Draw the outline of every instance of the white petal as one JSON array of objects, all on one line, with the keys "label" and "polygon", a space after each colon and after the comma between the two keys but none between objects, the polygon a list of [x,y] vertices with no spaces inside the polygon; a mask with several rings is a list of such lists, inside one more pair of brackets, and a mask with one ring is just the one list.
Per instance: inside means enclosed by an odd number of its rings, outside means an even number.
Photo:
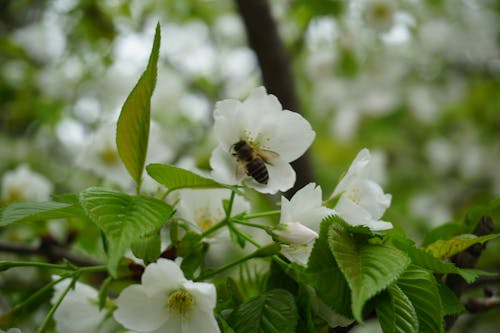
[{"label": "white petal", "polygon": [[308,243],[318,238],[318,234],[313,230],[307,227],[300,223],[294,222],[289,223],[280,224],[275,228],[273,230],[273,234],[277,239],[279,241],[288,244],[295,244],[299,245]]},{"label": "white petal", "polygon": [[285,110],[279,114],[279,117],[273,125],[271,141],[269,142],[270,150],[278,152],[283,160],[290,162],[295,160],[305,153],[315,138],[315,133],[307,120],[297,113]]},{"label": "white petal", "polygon": [[359,194],[360,200],[359,205],[361,206],[369,212],[373,219],[378,220],[384,214],[386,209],[390,206],[391,200],[391,194],[385,194],[379,184],[369,180],[364,181],[355,183],[354,186],[359,190]]},{"label": "white petal", "polygon": [[225,100],[217,102],[214,114],[214,133],[219,143],[225,151],[229,151],[232,145],[237,142],[242,138],[245,123],[241,118],[241,110],[242,103],[236,100]]},{"label": "white petal", "polygon": [[331,196],[333,197],[349,188],[353,182],[361,178],[365,178],[368,172],[364,170],[370,162],[370,154],[368,149],[364,148],[358,154],[351,164],[348,170],[344,176],[338,184],[335,189]]},{"label": "white petal", "polygon": [[[183,332],[183,320],[184,320],[181,316],[173,315],[169,316],[163,325],[157,329],[147,333],[158,333]],[[134,332],[129,332],[132,333],[136,333]]]},{"label": "white petal", "polygon": [[288,259],[293,262],[299,263],[299,264],[306,266],[314,244],[314,242],[311,242],[307,244],[297,245],[281,245],[281,253]]},{"label": "white petal", "polygon": [[187,281],[184,285],[184,288],[192,295],[195,300],[195,305],[198,310],[212,313],[216,303],[216,290],[214,285],[209,283],[196,283],[191,281]]},{"label": "white petal", "polygon": [[152,331],[162,326],[164,322],[168,319],[169,315],[166,305],[168,295],[159,293],[150,297],[141,285],[136,284],[128,287],[123,290],[115,302],[118,308],[113,312],[114,319],[128,329],[144,332]]},{"label": "white petal", "polygon": [[278,158],[272,165],[267,165],[269,176],[269,180],[267,185],[260,184],[252,180],[246,183],[248,186],[253,188],[262,193],[266,193],[273,194],[279,191],[284,192],[291,188],[294,185],[296,177],[295,172],[290,164]]},{"label": "white petal", "polygon": [[191,313],[192,317],[188,320],[182,323],[182,333],[192,333],[196,332],[211,333],[219,333],[220,331],[218,324],[213,314],[214,313],[209,313],[196,309]]},{"label": "white petal", "polygon": [[356,204],[345,196],[343,195],[339,200],[335,208],[336,213],[341,217],[348,223],[355,226],[362,225],[369,226],[372,221],[372,218],[368,212],[360,206]]},{"label": "white petal", "polygon": [[149,296],[152,296],[158,293],[167,293],[174,289],[180,288],[186,280],[179,266],[173,261],[161,258],[156,263],[152,263],[147,266],[143,275],[142,276],[142,286]]},{"label": "white petal", "polygon": [[392,229],[393,227],[392,223],[384,221],[372,221],[369,226],[371,230],[376,231],[378,231]]},{"label": "white petal", "polygon": [[223,150],[223,149],[220,145],[215,149],[213,151],[210,160],[210,165],[213,170],[212,173],[212,177],[217,181],[224,184],[231,185],[235,185],[239,183],[239,181],[236,176],[237,176],[237,172],[238,164],[235,158],[229,153]]}]

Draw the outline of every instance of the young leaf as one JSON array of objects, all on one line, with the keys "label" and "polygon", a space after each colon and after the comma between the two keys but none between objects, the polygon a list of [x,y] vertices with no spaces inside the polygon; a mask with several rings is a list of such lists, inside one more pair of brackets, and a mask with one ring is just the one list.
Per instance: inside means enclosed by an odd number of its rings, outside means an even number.
[{"label": "young leaf", "polygon": [[117,124],[116,142],[119,155],[126,168],[131,176],[135,180],[138,189],[140,188],[141,180],[145,162],[149,135],[150,119],[150,110],[151,98],[156,84],[157,70],[157,64],[159,55],[160,41],[160,27],[158,23],[156,29],[153,46],[147,67],[141,76],[139,80],[128,96],[122,108]]},{"label": "young leaf", "polygon": [[203,243],[201,235],[192,231],[188,231],[182,239],[177,246],[177,256],[184,258],[181,264],[181,268],[185,275],[187,279],[192,279],[193,275],[197,268],[201,266],[204,262],[204,255],[207,249],[207,244]]},{"label": "young leaf", "polygon": [[443,315],[450,315],[457,314],[461,313],[465,311],[464,307],[453,291],[446,286],[443,282],[438,280],[437,283],[438,288],[443,309]]},{"label": "young leaf", "polygon": [[328,231],[334,222],[334,217],[327,217],[321,223],[319,237],[315,242],[309,258],[308,265],[304,275],[304,283],[313,287],[319,297],[326,305],[345,317],[352,318],[351,307],[351,293],[346,280],[330,250],[328,242]]},{"label": "young leaf", "polygon": [[155,234],[150,236],[143,238],[133,242],[131,246],[131,250],[136,257],[143,260],[147,264],[153,262],[160,256],[161,252],[161,239],[159,234]]},{"label": "young leaf", "polygon": [[124,193],[102,188],[89,188],[80,193],[80,201],[82,206],[90,218],[102,231],[106,237],[109,246],[108,257],[108,269],[115,278],[119,262],[126,249],[130,247],[132,243],[157,232],[171,216],[173,212],[172,207],[162,201],[151,197],[131,196]]},{"label": "young leaf", "polygon": [[384,289],[397,279],[410,263],[410,258],[403,252],[396,248],[381,244],[371,244],[363,239],[359,240],[353,234],[348,232],[344,225],[346,223],[340,220],[333,224],[329,231],[329,238],[328,242],[331,250],[336,260],[350,287],[352,295],[352,310],[355,319],[362,322],[362,313],[363,307],[369,299]]},{"label": "young leaf", "polygon": [[253,333],[257,332],[268,333],[274,333],[278,332],[283,333],[294,333],[298,318],[297,310],[294,298],[288,291],[281,289],[275,289],[253,298],[237,307],[231,315],[228,321],[235,333]]},{"label": "young leaf", "polygon": [[500,234],[492,234],[479,237],[471,234],[465,234],[453,238],[449,240],[439,240],[431,244],[426,248],[427,252],[431,253],[435,257],[444,259],[449,258],[463,251],[473,245],[478,244],[482,244],[487,241],[491,240],[500,236]]},{"label": "young leaf", "polygon": [[70,204],[55,202],[17,202],[9,205],[0,210],[0,226],[5,226],[17,222],[22,222],[49,219],[73,217],[78,216],[79,211]]},{"label": "young leaf", "polygon": [[423,333],[432,332],[438,333],[443,332],[443,312],[438,289],[434,276],[429,272],[411,264],[398,280],[397,284],[413,304],[417,314],[419,325],[419,332]]},{"label": "young leaf", "polygon": [[386,292],[382,294],[382,296],[376,308],[376,312],[381,326],[384,333],[394,333],[398,332],[405,333],[419,332],[419,324],[417,318],[416,310],[410,300],[398,286],[393,284],[388,287]]},{"label": "young leaf", "polygon": [[149,175],[159,183],[167,187],[169,191],[184,188],[213,188],[222,187],[224,186],[210,179],[206,178],[184,169],[169,165],[161,164],[149,164],[146,168]]}]

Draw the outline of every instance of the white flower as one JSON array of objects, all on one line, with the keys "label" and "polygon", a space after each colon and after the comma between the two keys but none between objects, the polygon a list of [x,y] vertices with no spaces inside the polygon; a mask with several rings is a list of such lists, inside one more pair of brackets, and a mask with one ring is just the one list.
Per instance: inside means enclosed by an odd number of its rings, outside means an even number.
[{"label": "white flower", "polygon": [[367,25],[376,30],[382,32],[386,32],[390,30],[394,23],[394,17],[396,12],[396,8],[395,4],[393,0],[366,0],[365,7],[363,13],[364,18]]},{"label": "white flower", "polygon": [[[283,110],[281,105],[276,97],[268,94],[263,86],[255,89],[245,101],[231,100],[220,101],[216,104],[214,130],[216,138],[219,144],[212,154],[210,161],[214,178],[218,181],[226,184],[235,185],[244,179],[247,185],[263,193],[273,193],[290,189],[295,181],[295,172],[289,164],[304,153],[313,141],[315,134],[310,125],[301,115],[287,110]],[[244,162],[239,162],[234,150],[234,145],[243,140],[250,146],[251,150],[263,157],[268,174],[268,178],[259,182],[247,174],[239,172],[242,168],[246,171]]]},{"label": "white flower", "polygon": [[341,195],[335,207],[336,213],[351,225],[364,225],[374,231],[390,229],[392,225],[391,223],[379,220],[390,205],[391,201],[391,194],[385,194],[379,184],[373,181],[372,170],[370,165],[371,159],[369,151],[365,148],[360,151],[352,163],[349,169],[343,178],[338,184],[330,198]]},{"label": "white flower", "polygon": [[19,166],[14,170],[5,172],[2,181],[1,197],[5,202],[20,201],[37,201],[37,202],[49,200],[51,194],[53,190],[53,185],[47,178],[31,170],[28,166],[23,164]]},{"label": "white flower", "polygon": [[[322,189],[312,182],[301,189],[292,197],[290,201],[282,196],[280,223],[277,228],[279,233],[281,232],[281,238],[286,238],[290,244],[282,244],[282,253],[290,260],[306,266],[314,241],[318,237],[319,227],[322,219],[327,216],[334,213],[331,209],[322,206]],[[277,233],[275,229],[272,233]]]},{"label": "white flower", "polygon": [[[100,311],[98,305],[98,291],[87,285],[77,282],[74,288],[68,292],[54,314],[54,318],[58,333],[76,333],[101,332],[102,323],[106,316],[107,311],[104,309]],[[54,293],[51,299],[51,303],[55,304],[61,295],[71,282],[71,279],[67,279],[55,285],[54,289]],[[58,279],[58,276],[54,276],[53,279]]]},{"label": "white flower", "polygon": [[207,283],[197,283],[186,279],[181,270],[172,260],[160,259],[158,261],[147,266],[142,277],[142,283],[132,285],[124,289],[116,301],[117,308],[113,317],[126,328],[139,332],[152,332],[159,333],[176,332],[180,333],[199,332],[211,333],[220,331],[213,312],[216,302],[216,291],[214,285]]},{"label": "white flower", "polygon": [[[229,199],[231,191],[227,189],[184,189],[178,191],[179,195],[179,200],[176,207],[178,216],[194,224],[195,228],[202,232],[208,229],[225,218],[225,214],[222,200]],[[231,213],[231,217],[250,210],[250,205],[245,199],[240,196],[236,195],[234,199]]]}]

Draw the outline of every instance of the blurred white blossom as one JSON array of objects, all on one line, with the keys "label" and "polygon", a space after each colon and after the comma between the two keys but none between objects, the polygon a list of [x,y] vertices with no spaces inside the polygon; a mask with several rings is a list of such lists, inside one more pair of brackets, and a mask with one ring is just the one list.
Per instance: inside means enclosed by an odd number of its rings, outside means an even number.
[{"label": "blurred white blossom", "polygon": [[29,166],[25,164],[21,164],[16,169],[5,172],[2,179],[1,199],[6,202],[19,201],[37,201],[37,202],[49,200],[53,190],[53,185],[47,178],[42,175],[31,170]]}]

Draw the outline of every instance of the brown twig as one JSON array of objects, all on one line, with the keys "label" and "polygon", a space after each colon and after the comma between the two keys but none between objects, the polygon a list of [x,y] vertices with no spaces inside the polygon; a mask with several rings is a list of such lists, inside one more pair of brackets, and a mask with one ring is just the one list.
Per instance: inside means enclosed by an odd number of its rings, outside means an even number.
[{"label": "brown twig", "polygon": [[[486,243],[482,244],[476,244],[451,258],[457,267],[462,268],[471,268],[475,267],[476,263],[486,246]],[[445,284],[459,297],[460,297],[467,286],[467,282],[460,276],[456,274],[449,274],[446,278]],[[490,234],[493,232],[493,222],[490,216],[482,216],[473,233],[477,236],[482,236]],[[445,316],[446,329],[451,328],[457,319],[457,315]]]},{"label": "brown twig", "polygon": [[[255,52],[258,60],[262,75],[263,82],[268,92],[276,96],[279,100],[284,108],[293,111],[300,113],[298,99],[295,86],[295,81],[286,50],[279,35],[276,25],[271,13],[267,0],[235,0],[244,23],[249,44]],[[293,162],[292,164],[297,174],[297,179],[294,187],[286,193],[287,198],[291,196],[299,189],[313,181],[311,161],[307,153],[300,158]]]},{"label": "brown twig", "polygon": [[500,308],[500,297],[496,296],[490,296],[492,297],[477,298],[468,300],[464,305],[467,310],[471,313],[484,312],[492,309],[499,308]]},{"label": "brown twig", "polygon": [[33,255],[46,257],[50,263],[57,263],[65,259],[77,266],[92,266],[103,265],[99,262],[88,258],[81,257],[71,252],[66,248],[61,246],[50,237],[43,237],[41,243],[36,246],[24,244],[5,242],[0,242],[0,252],[9,253],[13,253],[23,255]]}]

